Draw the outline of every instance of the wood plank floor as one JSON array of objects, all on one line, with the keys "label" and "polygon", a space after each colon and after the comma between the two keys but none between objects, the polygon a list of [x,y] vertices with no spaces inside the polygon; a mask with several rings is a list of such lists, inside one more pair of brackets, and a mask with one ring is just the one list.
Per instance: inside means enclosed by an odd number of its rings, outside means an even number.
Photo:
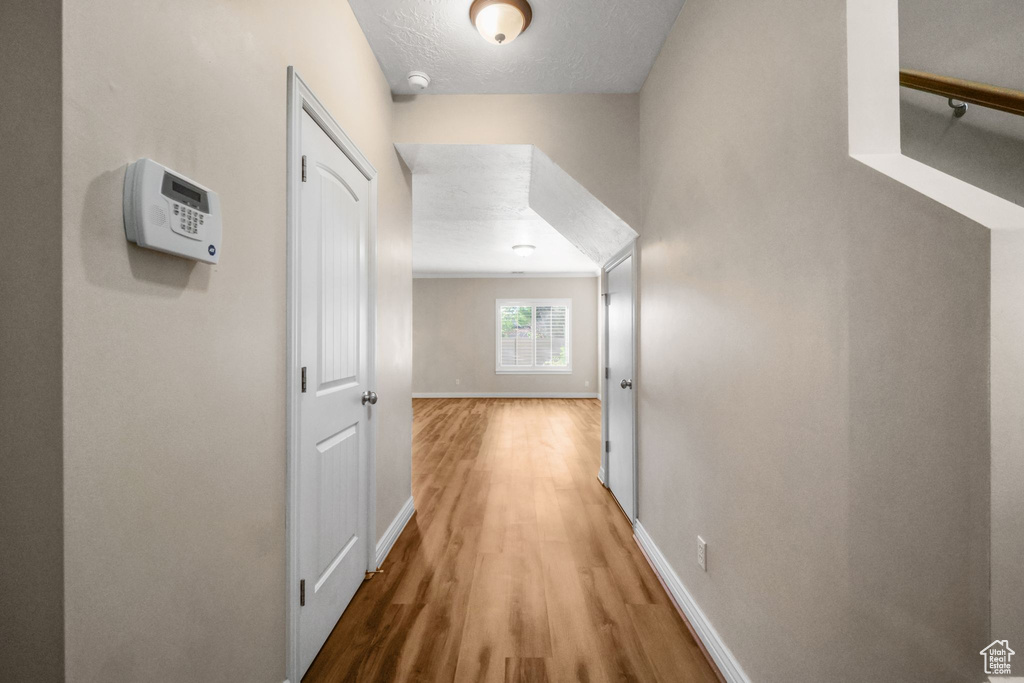
[{"label": "wood plank floor", "polygon": [[417,511],[384,564],[384,571],[362,585],[303,681],[532,681],[649,681],[717,683],[716,677],[633,540],[629,523],[595,477],[600,463],[600,403],[592,400],[476,399],[424,399],[414,401],[413,491]]}]

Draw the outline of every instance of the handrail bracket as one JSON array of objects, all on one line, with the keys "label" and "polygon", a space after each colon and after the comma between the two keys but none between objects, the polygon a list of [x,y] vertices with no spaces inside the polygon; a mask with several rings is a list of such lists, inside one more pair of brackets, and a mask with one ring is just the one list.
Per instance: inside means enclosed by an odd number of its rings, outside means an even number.
[{"label": "handrail bracket", "polygon": [[968,103],[959,101],[949,97],[948,101],[949,107],[954,110],[953,114],[955,118],[961,118],[965,116],[969,108]]}]

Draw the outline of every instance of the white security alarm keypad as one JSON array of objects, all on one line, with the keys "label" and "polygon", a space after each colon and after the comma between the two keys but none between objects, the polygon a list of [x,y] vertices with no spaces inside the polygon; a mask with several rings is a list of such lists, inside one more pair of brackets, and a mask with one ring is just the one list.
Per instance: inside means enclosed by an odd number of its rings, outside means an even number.
[{"label": "white security alarm keypad", "polygon": [[125,232],[128,240],[144,247],[210,263],[217,263],[219,259],[222,229],[218,195],[207,188],[149,159],[140,159],[129,166],[126,172],[123,205]]}]

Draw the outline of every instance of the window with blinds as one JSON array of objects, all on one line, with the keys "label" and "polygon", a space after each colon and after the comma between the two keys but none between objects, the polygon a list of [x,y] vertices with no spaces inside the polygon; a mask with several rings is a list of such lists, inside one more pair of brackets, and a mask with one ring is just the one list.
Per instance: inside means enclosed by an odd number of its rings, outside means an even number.
[{"label": "window with blinds", "polygon": [[497,300],[497,329],[496,372],[515,373],[571,372],[571,300],[542,299],[538,300]]}]

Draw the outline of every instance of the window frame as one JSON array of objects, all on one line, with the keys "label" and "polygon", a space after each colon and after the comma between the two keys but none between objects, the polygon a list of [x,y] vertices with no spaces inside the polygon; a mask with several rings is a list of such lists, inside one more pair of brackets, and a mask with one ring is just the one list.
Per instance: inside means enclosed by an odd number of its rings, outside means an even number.
[{"label": "window frame", "polygon": [[[522,298],[518,299],[496,299],[495,310],[495,374],[528,375],[572,374],[573,351],[572,346],[572,298]],[[541,306],[566,306],[566,355],[567,364],[563,366],[536,366],[536,334],[532,335],[533,347],[532,359],[533,365],[514,367],[501,365],[502,355],[502,308],[507,306],[532,307],[532,312],[534,326],[536,325],[536,307]]]}]

